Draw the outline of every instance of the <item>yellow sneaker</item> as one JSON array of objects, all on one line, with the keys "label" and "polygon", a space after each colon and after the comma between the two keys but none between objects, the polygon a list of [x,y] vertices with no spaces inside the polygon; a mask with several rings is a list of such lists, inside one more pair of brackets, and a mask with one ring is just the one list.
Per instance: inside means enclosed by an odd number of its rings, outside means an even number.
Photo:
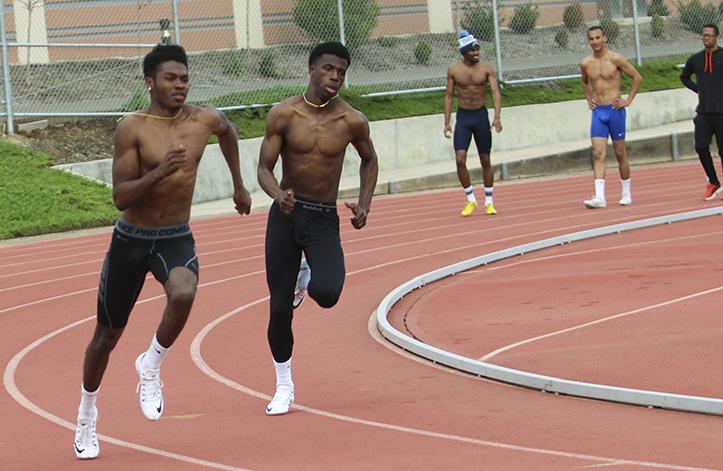
[{"label": "yellow sneaker", "polygon": [[488,215],[495,215],[498,213],[497,212],[492,203],[487,203],[485,206],[485,214]]},{"label": "yellow sneaker", "polygon": [[478,204],[476,201],[468,201],[464,207],[460,215],[464,217],[471,216]]}]

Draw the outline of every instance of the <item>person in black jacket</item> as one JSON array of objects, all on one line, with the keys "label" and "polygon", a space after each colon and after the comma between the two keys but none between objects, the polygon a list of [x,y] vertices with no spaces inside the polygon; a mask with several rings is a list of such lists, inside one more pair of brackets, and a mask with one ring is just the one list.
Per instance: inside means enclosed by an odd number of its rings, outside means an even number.
[{"label": "person in black jacket", "polygon": [[[694,119],[694,136],[695,148],[708,179],[708,183],[703,198],[708,201],[723,199],[723,189],[717,177],[712,157],[709,148],[714,134],[719,153],[723,163],[723,53],[717,44],[720,29],[714,24],[706,24],[702,29],[703,50],[689,57],[680,76],[681,82],[688,88],[698,94],[699,103],[696,109],[696,115]],[[697,77],[695,82],[690,79],[693,74]]]}]

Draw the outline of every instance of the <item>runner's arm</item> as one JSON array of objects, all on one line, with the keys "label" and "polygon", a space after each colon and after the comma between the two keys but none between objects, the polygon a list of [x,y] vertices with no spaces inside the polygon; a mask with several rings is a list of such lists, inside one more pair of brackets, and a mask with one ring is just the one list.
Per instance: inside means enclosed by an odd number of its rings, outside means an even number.
[{"label": "runner's arm", "polygon": [[281,189],[273,171],[281,152],[283,141],[282,112],[276,105],[269,111],[266,122],[266,132],[261,144],[257,170],[257,176],[259,184],[264,191],[273,199],[277,201],[284,198],[285,192]]}]

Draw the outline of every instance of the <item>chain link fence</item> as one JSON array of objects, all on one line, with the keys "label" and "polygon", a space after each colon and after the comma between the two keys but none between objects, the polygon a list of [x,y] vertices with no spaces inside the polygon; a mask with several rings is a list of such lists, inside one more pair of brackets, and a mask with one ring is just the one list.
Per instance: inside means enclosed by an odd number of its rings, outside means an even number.
[{"label": "chain link fence", "polygon": [[589,52],[585,34],[588,26],[601,24],[607,32],[610,48],[626,55],[632,63],[655,60],[681,60],[702,47],[698,36],[704,23],[721,21],[721,4],[702,0],[593,0],[2,0],[3,115],[10,125],[12,117],[114,115],[141,107],[148,103],[141,70],[142,58],[154,44],[165,40],[182,44],[188,52],[192,86],[189,101],[212,103],[220,107],[241,107],[272,103],[296,93],[306,84],[308,52],[317,41],[340,40],[352,49],[352,64],[346,84],[366,94],[383,94],[444,87],[447,67],[460,59],[456,40],[459,29],[469,29],[480,41],[482,58],[494,65],[500,79],[509,83],[548,80],[577,74],[580,59]]}]

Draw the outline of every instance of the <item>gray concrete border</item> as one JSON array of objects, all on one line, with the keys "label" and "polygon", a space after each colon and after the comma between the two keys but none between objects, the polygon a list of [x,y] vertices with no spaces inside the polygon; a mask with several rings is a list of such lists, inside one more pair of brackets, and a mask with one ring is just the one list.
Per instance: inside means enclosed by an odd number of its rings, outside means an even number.
[{"label": "gray concrete border", "polygon": [[643,406],[719,415],[723,415],[723,399],[618,387],[609,385],[582,382],[542,375],[504,367],[462,356],[428,345],[402,333],[390,324],[387,317],[393,305],[409,293],[430,283],[453,275],[457,273],[507,258],[550,247],[615,233],[717,215],[723,215],[723,205],[715,207],[612,225],[563,235],[513,247],[450,265],[416,277],[404,283],[386,295],[377,308],[375,314],[379,331],[383,337],[405,350],[436,363],[444,365],[479,376],[546,392]]}]

